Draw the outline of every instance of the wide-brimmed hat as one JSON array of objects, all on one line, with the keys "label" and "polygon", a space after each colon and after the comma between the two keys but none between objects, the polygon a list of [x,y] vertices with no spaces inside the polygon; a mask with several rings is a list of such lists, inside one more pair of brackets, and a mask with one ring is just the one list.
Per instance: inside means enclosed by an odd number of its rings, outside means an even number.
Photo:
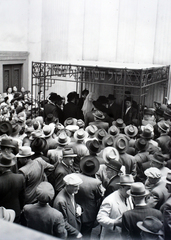
[{"label": "wide-brimmed hat", "polygon": [[86,144],[86,145],[88,149],[91,153],[95,153],[95,154],[100,152],[101,150],[101,146],[98,140],[94,139],[94,140],[87,141]]},{"label": "wide-brimmed hat", "polygon": [[19,152],[16,156],[16,157],[20,157],[20,158],[24,157],[28,157],[34,155],[35,152],[33,152],[30,146],[23,146],[19,148]]},{"label": "wide-brimmed hat", "polygon": [[159,108],[158,107],[155,111],[155,114],[161,116],[159,117],[163,117],[164,111],[163,109]]},{"label": "wide-brimmed hat", "polygon": [[109,100],[115,100],[116,98],[113,94],[109,94],[107,98]]},{"label": "wide-brimmed hat", "polygon": [[84,128],[85,127],[85,123],[82,119],[78,119],[77,122],[77,126],[78,124],[79,128]]},{"label": "wide-brimmed hat", "polygon": [[43,130],[38,130],[31,132],[29,139],[32,141],[33,140],[36,138],[44,138],[45,136],[42,131]]},{"label": "wide-brimmed hat", "polygon": [[163,224],[158,218],[157,218],[153,216],[148,216],[142,221],[137,222],[137,226],[143,231],[149,233],[157,235],[163,235],[163,230],[162,232]]},{"label": "wide-brimmed hat", "polygon": [[55,193],[53,186],[48,182],[44,181],[45,182],[42,182],[37,186],[36,191],[37,196],[37,200],[43,203],[47,203],[51,201],[54,197]]},{"label": "wide-brimmed hat", "polygon": [[140,135],[141,138],[150,139],[154,138],[153,137],[153,133],[150,129],[146,128],[144,128],[144,129]]},{"label": "wide-brimmed hat", "polygon": [[45,124],[47,124],[47,125],[53,122],[54,123],[56,123],[58,121],[58,117],[57,119],[53,114],[49,113],[45,119]]},{"label": "wide-brimmed hat", "polygon": [[167,107],[164,111],[163,116],[169,118],[170,120],[171,116],[171,109]]},{"label": "wide-brimmed hat", "polygon": [[96,125],[90,125],[86,127],[85,130],[86,131],[87,131],[90,136],[93,136],[96,132],[98,129]]},{"label": "wide-brimmed hat", "polygon": [[109,168],[118,172],[121,170],[122,165],[119,161],[113,160],[107,163],[104,164]]},{"label": "wide-brimmed hat", "polygon": [[1,206],[0,209],[0,219],[2,219],[9,222],[13,222],[15,218],[16,215],[14,210],[10,209],[7,209]]},{"label": "wide-brimmed hat", "polygon": [[158,168],[154,167],[151,167],[147,169],[144,171],[144,173],[147,177],[154,178],[159,178],[157,179],[161,178],[162,174],[161,176],[161,172]]},{"label": "wide-brimmed hat", "polygon": [[117,184],[125,186],[130,186],[134,183],[134,179],[132,174],[124,174],[126,175],[122,174],[120,176],[120,182]]},{"label": "wide-brimmed hat", "polygon": [[146,139],[142,138],[140,138],[136,140],[135,143],[135,147],[140,151],[146,150],[148,148],[149,144],[149,143]]},{"label": "wide-brimmed hat", "polygon": [[67,175],[63,178],[63,179],[66,184],[66,185],[70,185],[77,186],[83,183],[82,179],[79,177],[77,173],[72,173]]},{"label": "wide-brimmed hat", "polygon": [[105,118],[104,114],[102,114],[104,113],[98,110],[96,110],[93,114],[97,119],[102,120]]},{"label": "wide-brimmed hat", "polygon": [[113,136],[112,136],[109,134],[107,134],[102,140],[102,144],[104,147],[113,146],[114,142],[114,140]]},{"label": "wide-brimmed hat", "polygon": [[123,120],[119,118],[120,119],[116,119],[118,120],[112,122],[112,125],[114,125],[120,129],[124,129],[126,125],[125,124]]},{"label": "wide-brimmed hat", "polygon": [[125,134],[129,136],[130,137],[135,137],[136,136],[138,132],[138,128],[136,126],[132,125],[127,125],[124,129]]},{"label": "wide-brimmed hat", "polygon": [[50,125],[45,125],[43,128],[43,133],[45,138],[48,138],[49,137],[54,133],[55,125],[49,124]]},{"label": "wide-brimmed hat", "polygon": [[113,136],[115,137],[116,136],[120,133],[120,129],[114,125],[113,125],[108,129],[108,133]]},{"label": "wide-brimmed hat", "polygon": [[171,184],[171,172],[168,172],[166,177],[165,181],[167,184]]},{"label": "wide-brimmed hat", "polygon": [[63,149],[62,153],[63,151],[63,157],[66,157],[64,158],[69,157],[75,157],[78,155],[76,154],[75,154],[72,148],[67,148]]},{"label": "wide-brimmed hat", "polygon": [[6,134],[10,136],[12,132],[12,126],[10,122],[8,121],[0,121],[0,135]]},{"label": "wide-brimmed hat", "polygon": [[56,139],[57,143],[60,145],[64,146],[69,144],[71,140],[69,136],[68,137],[65,131],[61,131],[57,138]]},{"label": "wide-brimmed hat", "polygon": [[67,130],[68,130],[73,133],[79,129],[79,126],[77,125],[68,125],[64,128]]},{"label": "wide-brimmed hat", "polygon": [[165,163],[165,156],[160,152],[155,152],[154,154],[150,156],[150,160],[153,161],[154,161],[160,164],[164,165]]},{"label": "wide-brimmed hat", "polygon": [[15,148],[16,146],[14,144],[13,139],[9,138],[2,138],[0,142],[0,146],[7,147]]},{"label": "wide-brimmed hat", "polygon": [[147,108],[148,109],[144,109],[144,115],[148,115],[152,116],[154,113],[155,112],[151,109]]},{"label": "wide-brimmed hat", "polygon": [[46,139],[37,137],[36,136],[32,142],[31,142],[30,146],[33,152],[44,152],[46,150],[47,146],[47,144]]},{"label": "wide-brimmed hat", "polygon": [[49,98],[49,100],[56,103],[58,101],[58,97],[57,93],[51,92]]},{"label": "wide-brimmed hat", "polygon": [[15,160],[13,159],[15,159],[15,155],[11,153],[6,153],[4,152],[0,154],[0,166],[5,167],[10,167],[16,164]]},{"label": "wide-brimmed hat", "polygon": [[157,123],[157,124],[159,128],[160,129],[164,132],[166,133],[167,132],[169,128],[169,124],[168,123],[164,121],[161,121]]},{"label": "wide-brimmed hat", "polygon": [[145,196],[149,194],[149,191],[145,189],[145,185],[141,182],[134,182],[136,183],[132,183],[131,188],[131,189],[127,191],[128,195],[130,195],[134,197],[140,197]]},{"label": "wide-brimmed hat", "polygon": [[106,130],[104,129],[98,129],[95,134],[95,136],[98,140],[98,141],[102,142],[102,140],[107,134]]},{"label": "wide-brimmed hat", "polygon": [[125,153],[127,151],[128,147],[128,139],[127,141],[126,137],[119,135],[114,139],[114,146],[118,151],[120,153]]},{"label": "wide-brimmed hat", "polygon": [[113,161],[111,160],[119,161],[119,154],[116,148],[112,147],[106,147],[105,149],[104,147],[103,154],[103,158],[106,162]]},{"label": "wide-brimmed hat", "polygon": [[90,176],[95,174],[98,171],[100,164],[98,160],[95,156],[89,155],[87,156],[85,156],[81,159],[80,164],[80,168],[83,173]]},{"label": "wide-brimmed hat", "polygon": [[82,129],[78,129],[74,134],[74,138],[78,141],[80,140],[81,141],[87,138],[88,137],[88,133]]},{"label": "wide-brimmed hat", "polygon": [[77,119],[75,118],[70,117],[68,118],[64,121],[64,125],[65,127],[69,125],[77,125]]}]

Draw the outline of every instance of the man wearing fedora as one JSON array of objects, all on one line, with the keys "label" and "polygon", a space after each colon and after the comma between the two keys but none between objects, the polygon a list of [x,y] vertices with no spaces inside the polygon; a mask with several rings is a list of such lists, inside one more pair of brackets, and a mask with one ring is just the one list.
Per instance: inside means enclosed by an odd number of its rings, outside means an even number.
[{"label": "man wearing fedora", "polygon": [[115,120],[119,118],[121,114],[121,112],[119,104],[117,104],[115,100],[116,100],[116,98],[113,94],[109,94],[108,97],[108,112],[109,118],[110,116],[112,120]]},{"label": "man wearing fedora", "polygon": [[12,209],[14,210],[16,215],[15,220],[15,222],[19,223],[21,210],[24,204],[25,179],[24,178],[21,174],[17,174],[13,173],[10,169],[10,168],[17,163],[14,160],[15,156],[11,153],[7,153],[3,152],[0,156],[0,206],[2,206],[8,209]]},{"label": "man wearing fedora", "polygon": [[167,147],[166,143],[170,141],[171,139],[170,135],[169,137],[168,135],[169,129],[170,127],[168,123],[164,121],[161,121],[157,123],[159,134],[160,132],[160,136],[155,140],[158,142],[158,146],[160,147],[163,154],[166,154],[167,152]]},{"label": "man wearing fedora", "polygon": [[93,177],[98,170],[99,168],[99,162],[95,156],[88,155],[88,156],[83,157],[80,162],[80,165],[81,173],[78,173],[78,175],[82,180],[83,183],[81,184],[78,192],[75,196],[76,202],[81,205],[82,209],[83,207],[82,222],[81,232],[83,235],[83,239],[85,236],[85,239],[89,239],[92,231],[92,228],[95,227],[96,218],[101,202],[103,193],[102,190],[102,186],[100,180],[96,179]]},{"label": "man wearing fedora", "polygon": [[128,125],[133,123],[133,120],[137,119],[137,109],[132,106],[132,99],[131,97],[127,97],[125,100],[125,107],[126,105],[125,112],[123,114],[123,119],[125,124]]},{"label": "man wearing fedora", "polygon": [[121,233],[122,213],[128,210],[133,209],[133,205],[131,199],[131,197],[127,194],[127,190],[129,190],[131,185],[134,181],[132,175],[121,175],[120,177],[119,188],[118,190],[112,193],[104,199],[100,207],[100,209],[97,216],[97,220],[102,227],[102,229],[100,237],[101,240],[106,239],[108,240],[113,239],[122,239]]},{"label": "man wearing fedora", "polygon": [[75,172],[75,170],[73,168],[74,158],[78,155],[76,154],[75,154],[72,148],[68,147],[65,147],[62,152],[63,156],[60,163],[55,166],[55,170],[53,174],[54,174],[53,179],[54,177],[54,182],[55,196],[62,190],[65,185],[65,181],[64,183],[63,178],[67,175]]},{"label": "man wearing fedora", "polygon": [[160,211],[156,209],[152,208],[149,207],[146,203],[146,196],[149,195],[149,191],[145,189],[145,185],[140,182],[136,182],[131,185],[131,189],[127,191],[128,195],[130,195],[132,199],[132,201],[135,207],[134,209],[126,211],[123,215],[122,220],[122,234],[124,239],[130,239],[135,240],[140,239],[140,230],[137,226],[137,222],[139,221],[143,221],[147,216],[153,216],[157,218],[161,221],[162,221],[162,215]]},{"label": "man wearing fedora", "polygon": [[80,238],[83,236],[80,232],[81,228],[81,218],[82,210],[81,206],[76,203],[75,198],[75,194],[77,194],[79,190],[79,187],[82,182],[81,178],[79,177],[77,173],[72,173],[67,175],[63,178],[63,179],[65,183],[65,186],[54,199],[53,207],[58,210],[63,214],[65,221],[66,229],[68,233],[68,237],[71,238]]},{"label": "man wearing fedora", "polygon": [[171,223],[170,225],[171,219],[171,173],[168,173],[165,179],[165,183],[166,183],[165,187],[166,187],[169,194],[169,196],[166,202],[162,205],[160,209],[163,215],[163,220],[165,236],[165,240],[170,240],[171,232]]},{"label": "man wearing fedora", "polygon": [[93,113],[94,119],[94,121],[90,122],[89,121],[89,125],[95,125],[98,129],[102,129],[101,128],[106,130],[107,131],[109,127],[109,123],[104,121],[105,117],[105,115],[103,114],[104,113],[98,110],[97,110]]},{"label": "man wearing fedora", "polygon": [[54,170],[54,166],[46,162],[41,158],[40,157],[33,160],[31,158],[32,155],[34,155],[34,153],[29,146],[22,146],[21,148],[20,146],[19,152],[16,156],[21,165],[21,166],[19,169],[19,173],[23,175],[25,179],[26,188],[25,189],[25,204],[33,203],[36,202],[36,193],[35,191],[37,187],[42,181],[46,180],[46,174],[48,175],[49,174]]}]

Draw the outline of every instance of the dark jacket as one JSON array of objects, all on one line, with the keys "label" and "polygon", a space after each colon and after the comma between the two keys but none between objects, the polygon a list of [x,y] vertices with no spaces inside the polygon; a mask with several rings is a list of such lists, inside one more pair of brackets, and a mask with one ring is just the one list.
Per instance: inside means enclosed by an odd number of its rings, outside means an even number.
[{"label": "dark jacket", "polygon": [[79,106],[71,102],[68,102],[64,107],[63,111],[64,115],[64,120],[65,120],[70,117],[78,119],[84,119],[83,114],[79,107],[77,107]]}]

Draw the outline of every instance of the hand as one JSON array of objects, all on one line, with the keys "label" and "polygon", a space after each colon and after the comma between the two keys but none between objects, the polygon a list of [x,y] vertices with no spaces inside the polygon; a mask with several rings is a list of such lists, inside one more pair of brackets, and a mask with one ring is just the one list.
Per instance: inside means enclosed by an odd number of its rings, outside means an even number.
[{"label": "hand", "polygon": [[81,216],[82,212],[82,209],[80,205],[78,203],[76,206],[76,214],[77,216]]},{"label": "hand", "polygon": [[79,234],[75,237],[78,239],[78,238],[82,238],[82,234],[81,233],[77,233]]}]

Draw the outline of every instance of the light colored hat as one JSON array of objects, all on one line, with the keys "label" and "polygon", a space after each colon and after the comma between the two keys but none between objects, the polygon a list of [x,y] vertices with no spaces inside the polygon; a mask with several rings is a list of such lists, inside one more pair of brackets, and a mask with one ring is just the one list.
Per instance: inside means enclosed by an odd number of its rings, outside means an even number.
[{"label": "light colored hat", "polygon": [[114,125],[120,129],[124,129],[126,125],[125,124],[123,121],[123,119],[119,119],[121,118],[117,119],[117,120],[112,122],[112,125]]},{"label": "light colored hat", "polygon": [[131,186],[134,182],[134,180],[133,175],[129,174],[124,174],[126,175],[122,174],[120,176],[120,182],[118,184],[125,186]]},{"label": "light colored hat", "polygon": [[108,129],[108,133],[113,136],[117,136],[120,132],[120,129],[114,125],[113,125]]},{"label": "light colored hat", "polygon": [[98,110],[96,110],[93,114],[97,119],[102,120],[105,118],[104,114],[102,114],[104,113]]},{"label": "light colored hat", "polygon": [[145,190],[145,185],[141,182],[136,182],[131,185],[131,189],[127,191],[127,194],[132,196],[135,197],[140,197],[145,196],[149,194],[149,192],[146,188]]},{"label": "light colored hat", "polygon": [[148,216],[142,221],[137,222],[137,225],[142,231],[150,233],[157,235],[163,235],[163,230],[162,232],[163,225],[161,221],[157,218],[153,216]]},{"label": "light colored hat", "polygon": [[10,209],[7,209],[3,207],[0,207],[0,219],[7,220],[5,221],[13,222],[15,218],[15,214],[16,215],[14,210]]},{"label": "light colored hat", "polygon": [[104,147],[113,146],[114,142],[114,137],[109,134],[107,134],[102,140],[102,144]]},{"label": "light colored hat", "polygon": [[17,157],[21,157],[19,158],[24,157],[28,157],[33,155],[34,154],[36,153],[32,151],[30,146],[21,146],[19,149],[19,153],[15,156]]},{"label": "light colored hat", "polygon": [[161,178],[161,172],[158,168],[154,167],[151,167],[147,169],[144,171],[144,173],[147,177],[156,178]]},{"label": "light colored hat", "polygon": [[90,125],[86,127],[85,131],[87,131],[90,136],[93,136],[96,132],[98,130],[97,126],[93,125]]},{"label": "light colored hat", "polygon": [[71,140],[69,136],[68,137],[65,131],[61,131],[57,138],[56,139],[57,143],[64,146],[70,143]]},{"label": "light colored hat", "polygon": [[50,200],[52,200],[55,194],[55,192],[53,186],[48,182],[41,182],[37,187],[36,192],[37,196],[37,200],[41,202],[46,203],[50,202]]},{"label": "light colored hat", "polygon": [[64,125],[65,127],[69,125],[77,125],[77,119],[75,118],[70,117],[68,118],[64,121]]},{"label": "light colored hat", "polygon": [[83,181],[82,180],[77,174],[78,173],[72,173],[67,175],[66,175],[63,179],[66,184],[69,185],[78,185],[82,184]]},{"label": "light colored hat", "polygon": [[79,126],[75,125],[68,125],[64,128],[66,129],[70,131],[70,132],[74,132],[78,130],[79,128]]},{"label": "light colored hat", "polygon": [[87,138],[88,137],[88,133],[82,129],[78,129],[74,134],[74,138],[78,141],[79,140],[83,140]]},{"label": "light colored hat", "polygon": [[9,153],[4,152],[0,154],[0,166],[3,167],[10,167],[16,164],[15,159],[14,161],[15,155],[11,153]]},{"label": "light colored hat", "polygon": [[104,147],[103,154],[103,158],[106,162],[113,161],[111,160],[119,161],[119,154],[116,148],[112,147],[106,147],[105,149]]},{"label": "light colored hat", "polygon": [[166,178],[165,182],[168,184],[171,184],[171,172],[168,172]]},{"label": "light colored hat", "polygon": [[167,132],[169,128],[169,124],[168,123],[164,121],[161,121],[157,123],[158,127],[164,132]]},{"label": "light colored hat", "polygon": [[125,153],[127,151],[128,147],[128,141],[126,137],[118,135],[114,140],[114,146],[118,151],[120,153]]},{"label": "light colored hat", "polygon": [[85,123],[82,119],[78,119],[77,122],[77,126],[78,124],[79,128],[84,128],[85,127]]},{"label": "light colored hat", "polygon": [[64,149],[63,150],[63,157],[66,157],[64,158],[69,157],[75,157],[78,155],[76,154],[75,154],[72,148],[66,148]]},{"label": "light colored hat", "polygon": [[50,125],[45,125],[43,128],[44,137],[47,138],[49,137],[54,133],[55,125],[49,124]]},{"label": "light colored hat", "polygon": [[138,132],[138,128],[136,126],[132,125],[129,125],[125,127],[124,130],[125,134],[129,136],[130,137],[135,137],[136,136]]}]

